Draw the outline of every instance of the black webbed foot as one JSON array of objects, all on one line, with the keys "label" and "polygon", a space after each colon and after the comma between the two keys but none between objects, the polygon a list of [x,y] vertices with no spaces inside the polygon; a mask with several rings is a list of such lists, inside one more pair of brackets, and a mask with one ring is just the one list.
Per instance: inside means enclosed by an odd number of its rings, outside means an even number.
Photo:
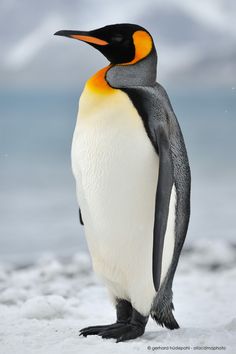
[{"label": "black webbed foot", "polygon": [[103,338],[109,339],[111,338],[116,339],[116,342],[126,341],[127,340],[134,339],[140,336],[144,333],[146,324],[148,320],[148,316],[143,316],[138,312],[134,309],[133,308],[133,312],[132,317],[130,322],[121,326],[117,328],[111,328],[107,330],[105,330],[99,333],[99,335]]},{"label": "black webbed foot", "polygon": [[130,303],[126,300],[118,300],[116,308],[117,312],[117,322],[110,325],[104,325],[92,326],[84,328],[80,330],[80,335],[86,336],[91,335],[98,335],[103,338],[110,339],[116,339],[116,342],[126,341],[127,340],[134,339],[140,336],[144,333],[146,324],[149,316],[144,316],[134,309]]},{"label": "black webbed foot", "polygon": [[116,339],[117,342],[123,341],[136,338],[140,336],[144,333],[144,328],[139,327],[134,325],[128,324],[122,326],[117,328],[116,328],[105,330],[99,333],[99,337],[100,336],[105,339]]},{"label": "black webbed foot", "polygon": [[118,329],[129,323],[131,319],[132,313],[132,305],[126,300],[122,299],[118,299],[117,302],[116,306],[117,318],[117,322],[109,325],[104,325],[92,326],[84,328],[80,330],[80,335],[86,336],[91,335],[101,335],[101,332],[105,332],[107,333],[109,331]]}]

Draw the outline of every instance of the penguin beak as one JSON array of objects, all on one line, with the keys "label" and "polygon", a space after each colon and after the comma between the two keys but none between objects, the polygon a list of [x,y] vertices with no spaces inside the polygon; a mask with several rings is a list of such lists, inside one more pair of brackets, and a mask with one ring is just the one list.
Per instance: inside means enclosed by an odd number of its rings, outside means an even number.
[{"label": "penguin beak", "polygon": [[79,40],[89,43],[98,45],[103,46],[110,44],[106,41],[90,35],[90,32],[82,31],[64,30],[62,30],[55,33],[54,34],[54,35],[63,36],[76,39]]}]

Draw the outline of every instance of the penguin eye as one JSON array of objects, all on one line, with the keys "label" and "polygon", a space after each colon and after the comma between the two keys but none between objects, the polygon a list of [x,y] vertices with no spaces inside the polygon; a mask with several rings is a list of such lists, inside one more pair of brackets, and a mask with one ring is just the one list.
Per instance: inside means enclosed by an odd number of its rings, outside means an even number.
[{"label": "penguin eye", "polygon": [[116,35],[112,37],[112,42],[119,43],[121,43],[123,40],[124,39],[122,35],[120,34],[116,34]]}]

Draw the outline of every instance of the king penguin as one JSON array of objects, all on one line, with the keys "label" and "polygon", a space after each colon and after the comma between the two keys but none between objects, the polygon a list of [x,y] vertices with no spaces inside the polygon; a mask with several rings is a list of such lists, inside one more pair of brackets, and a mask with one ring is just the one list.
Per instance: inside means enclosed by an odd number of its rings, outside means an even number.
[{"label": "king penguin", "polygon": [[81,222],[84,226],[85,233],[94,271],[103,279],[116,311],[116,322],[112,324],[91,326],[80,330],[81,336],[98,335],[104,338],[113,338],[118,342],[136,338],[143,334],[150,315],[160,325],[172,329],[180,328],[173,315],[172,288],[173,279],[187,231],[190,212],[190,171],[186,149],[181,130],[166,91],[156,80],[157,55],[152,36],[142,27],[132,24],[115,24],[89,31],[80,31],[64,30],[56,32],[55,35],[64,36],[86,42],[101,52],[109,60],[109,65],[99,71],[88,80],[80,97],[78,115],[72,141],[72,169],[75,180]]}]

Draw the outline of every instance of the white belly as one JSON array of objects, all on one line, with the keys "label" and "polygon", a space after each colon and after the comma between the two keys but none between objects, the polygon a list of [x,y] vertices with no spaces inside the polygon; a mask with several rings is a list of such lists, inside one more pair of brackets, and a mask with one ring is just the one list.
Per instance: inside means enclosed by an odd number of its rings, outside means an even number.
[{"label": "white belly", "polygon": [[[139,115],[126,94],[119,90],[109,95],[92,94],[85,89],[80,100],[78,118],[74,134],[72,148],[72,169],[76,180],[77,196],[82,213],[87,241],[95,271],[102,276],[105,280],[113,296],[130,299],[133,305],[142,313],[148,312],[155,293],[152,277],[152,255],[155,200],[158,176],[159,159],[146,133]],[[139,297],[142,293],[145,301]]]}]

